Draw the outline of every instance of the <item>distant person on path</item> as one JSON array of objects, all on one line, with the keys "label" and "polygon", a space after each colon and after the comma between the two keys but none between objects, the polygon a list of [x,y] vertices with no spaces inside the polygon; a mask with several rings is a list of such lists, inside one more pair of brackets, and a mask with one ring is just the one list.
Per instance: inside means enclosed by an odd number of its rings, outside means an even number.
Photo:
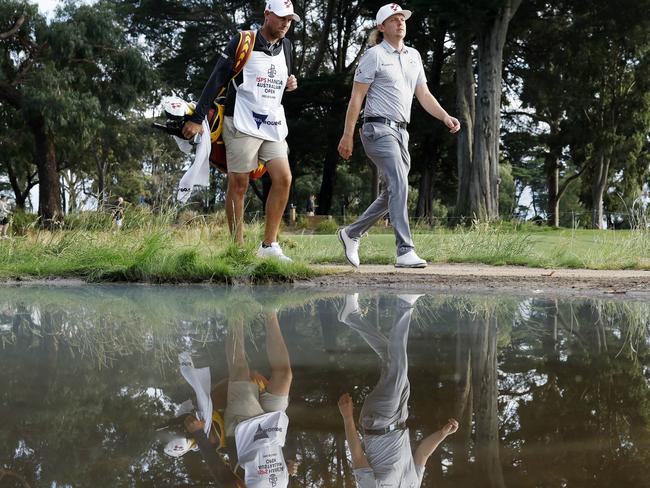
[{"label": "distant person on path", "polygon": [[344,305],[339,312],[339,320],[358,332],[381,359],[381,369],[379,381],[364,400],[358,422],[363,438],[362,444],[355,423],[352,398],[347,392],[338,399],[338,407],[344,423],[346,438],[351,455],[354,475],[360,488],[393,488],[404,487],[415,488],[421,485],[427,460],[444,439],[458,430],[459,424],[455,419],[451,419],[437,431],[424,438],[413,453],[407,424],[410,386],[408,376],[407,341],[413,307],[420,295],[398,295],[395,321],[388,338],[367,322],[358,305],[358,294],[346,295]]},{"label": "distant person on path", "polygon": [[112,216],[114,227],[117,231],[121,230],[123,223],[125,207],[124,199],[121,197],[119,197],[113,210]]},{"label": "distant person on path", "polygon": [[308,216],[313,216],[315,215],[316,203],[316,196],[312,194],[311,194],[308,199],[306,211]]},{"label": "distant person on path", "polygon": [[9,225],[9,217],[11,213],[6,195],[2,195],[0,198],[0,238],[5,239],[9,238],[7,234]]},{"label": "distant person on path", "polygon": [[410,155],[408,149],[409,135],[407,128],[410,118],[412,100],[414,94],[424,109],[434,117],[442,121],[452,134],[461,130],[459,121],[447,113],[429,91],[420,54],[414,48],[405,46],[403,41],[406,34],[406,21],[411,15],[411,11],[403,10],[398,4],[386,4],[378,10],[376,17],[377,30],[371,34],[371,44],[376,44],[363,55],[355,74],[353,88],[346,115],[344,132],[338,147],[339,153],[344,160],[352,155],[354,131],[363,101],[367,94],[361,131],[361,140],[366,154],[376,166],[386,185],[377,198],[360,217],[357,221],[339,230],[338,235],[349,263],[357,268],[360,263],[358,253],[361,236],[389,211],[396,240],[396,267],[422,268],[428,264],[416,254],[409,225],[408,212],[408,176],[410,168]]},{"label": "distant person on path", "polygon": [[223,132],[228,170],[228,180],[225,204],[230,231],[239,245],[244,244],[243,223],[245,194],[249,185],[249,173],[258,168],[258,161],[265,162],[272,184],[266,203],[266,217],[264,237],[257,251],[258,257],[271,257],[284,261],[291,261],[283,252],[277,241],[281,220],[287,205],[292,177],[289,164],[286,138],[288,131],[282,100],[285,91],[294,91],[298,85],[296,77],[291,74],[291,43],[285,36],[293,21],[300,21],[290,0],[268,0],[265,6],[263,27],[256,33],[252,54],[241,72],[232,80],[234,60],[240,38],[239,34],[233,37],[225,51],[220,57],[203,91],[194,113],[183,129],[183,135],[188,139],[202,131],[201,123],[222,87],[228,86]]}]

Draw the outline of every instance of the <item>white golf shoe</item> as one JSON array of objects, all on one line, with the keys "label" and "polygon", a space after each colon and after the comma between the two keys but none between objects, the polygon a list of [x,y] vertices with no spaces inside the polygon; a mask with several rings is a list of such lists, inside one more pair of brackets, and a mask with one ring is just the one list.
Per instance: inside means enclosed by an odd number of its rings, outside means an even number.
[{"label": "white golf shoe", "polygon": [[360,238],[352,238],[348,236],[344,227],[337,232],[339,239],[343,245],[345,256],[348,262],[353,266],[358,268],[360,264],[360,261],[358,253],[360,241]]},{"label": "white golf shoe", "polygon": [[278,242],[272,242],[269,247],[265,247],[261,244],[256,253],[257,257],[264,258],[274,258],[286,262],[292,262],[292,259],[286,256],[283,252]]},{"label": "white golf shoe", "polygon": [[349,294],[345,296],[343,307],[341,309],[338,314],[338,321],[345,323],[350,314],[357,313],[360,311],[358,301],[358,292],[353,294]]},{"label": "white golf shoe", "polygon": [[427,262],[416,254],[414,250],[412,250],[407,253],[397,257],[395,267],[400,268],[424,268],[427,266]]}]

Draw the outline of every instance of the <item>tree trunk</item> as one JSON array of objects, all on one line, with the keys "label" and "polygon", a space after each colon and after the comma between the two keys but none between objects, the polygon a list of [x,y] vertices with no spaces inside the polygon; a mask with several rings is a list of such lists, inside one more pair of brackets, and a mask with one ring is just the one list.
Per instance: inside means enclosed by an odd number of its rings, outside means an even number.
[{"label": "tree trunk", "polygon": [[560,171],[562,152],[563,148],[560,138],[561,129],[560,125],[561,121],[561,117],[557,116],[549,116],[546,121],[549,125],[548,148],[548,153],[546,154],[544,167],[548,186],[548,195],[547,222],[549,226],[559,227],[559,206],[560,200],[569,183],[574,178],[570,177],[560,189]]},{"label": "tree trunk", "polygon": [[473,159],[469,190],[470,204],[470,214],[475,218],[492,220],[498,217],[498,189],[499,167],[498,152],[500,121],[500,106],[502,86],[502,57],[503,41],[507,24],[504,28],[499,15],[492,25],[487,26],[480,34],[478,40],[478,78],[476,116],[476,124],[474,128],[474,136]]},{"label": "tree trunk", "polygon": [[461,127],[457,142],[458,177],[459,182],[455,214],[461,217],[469,216],[470,207],[469,202],[469,187],[472,164],[472,155],[475,109],[475,87],[472,57],[472,37],[470,33],[461,31],[456,35],[456,74],[457,96],[457,112]]},{"label": "tree trunk", "polygon": [[426,218],[430,226],[432,222],[433,192],[434,173],[432,164],[426,164],[422,176],[421,174],[418,190],[418,198],[415,215],[416,219],[421,219]]},{"label": "tree trunk", "polygon": [[44,119],[38,116],[28,122],[35,139],[35,143],[36,163],[38,168],[39,190],[39,214],[42,226],[51,229],[56,227],[62,220],[62,215],[59,178],[56,157],[54,142],[51,136],[47,131]]},{"label": "tree trunk", "polygon": [[28,175],[24,191],[22,190],[19,179],[12,164],[8,164],[6,168],[10,184],[14,195],[15,205],[17,209],[24,210],[25,208],[25,204],[32,188],[39,182],[33,178],[37,175],[36,174]]},{"label": "tree trunk", "polygon": [[97,173],[97,194],[98,210],[104,209],[108,202],[108,195],[106,189],[106,183],[108,171],[108,165],[106,155],[105,157],[106,151],[102,151],[100,156],[96,156],[95,158]]},{"label": "tree trunk", "polygon": [[[431,155],[430,161],[425,164],[424,170],[420,177],[420,181],[418,191],[418,198],[415,217],[418,219],[426,218],[430,226],[434,218],[432,214],[434,195],[434,170],[436,162],[440,162],[440,141],[434,135],[427,143],[430,149],[426,153]],[[428,84],[434,96],[438,96],[445,58],[444,43],[447,31],[446,26],[440,26],[437,30],[434,41],[433,58],[431,69],[427,74]]]},{"label": "tree trunk", "polygon": [[[469,217],[485,219],[494,219],[499,217],[498,200],[499,170],[500,110],[502,87],[503,49],[510,20],[520,5],[522,0],[507,0],[506,5],[497,11],[495,15],[488,18],[478,34],[478,82],[472,146],[472,156],[469,174],[463,174],[463,178],[468,178],[469,196]],[[466,62],[465,55],[460,54],[460,61]]]},{"label": "tree trunk", "polygon": [[608,177],[610,162],[610,158],[601,153],[597,157],[596,162],[595,160],[594,174],[591,191],[592,197],[592,220],[591,224],[593,229],[602,229],[603,213],[603,197],[608,181]]},{"label": "tree trunk", "polygon": [[463,478],[470,469],[470,460],[468,455],[471,451],[472,423],[473,406],[472,401],[472,377],[471,344],[470,337],[459,324],[456,333],[456,359],[455,374],[456,380],[455,404],[453,414],[459,421],[461,425],[467,426],[450,440],[454,448],[454,453],[459,453],[454,458],[453,467],[454,475]]},{"label": "tree trunk", "polygon": [[331,211],[334,189],[336,182],[336,173],[339,156],[337,150],[338,141],[337,136],[333,131],[328,131],[328,141],[323,170],[321,185],[318,197],[318,206],[315,212],[319,215],[330,215]]},{"label": "tree trunk", "polygon": [[548,199],[548,206],[547,210],[548,220],[547,219],[548,225],[556,228],[559,227],[559,163],[553,154],[549,154],[547,157],[547,163]]},{"label": "tree trunk", "polygon": [[505,487],[499,452],[498,380],[497,367],[497,321],[495,317],[488,317],[475,320],[471,325],[472,329],[472,384],[475,425],[476,465],[485,482],[483,486],[500,488]]}]

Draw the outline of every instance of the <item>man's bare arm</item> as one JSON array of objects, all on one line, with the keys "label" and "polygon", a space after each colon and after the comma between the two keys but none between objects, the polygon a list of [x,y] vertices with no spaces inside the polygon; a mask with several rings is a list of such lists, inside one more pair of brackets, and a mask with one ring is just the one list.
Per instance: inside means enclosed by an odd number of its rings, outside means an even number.
[{"label": "man's bare arm", "polygon": [[458,421],[454,419],[449,419],[447,423],[439,430],[430,435],[421,441],[421,442],[414,454],[414,463],[418,466],[425,466],[427,461],[431,455],[443,440],[448,436],[456,432],[459,427]]},{"label": "man's bare arm", "polygon": [[362,447],[358,432],[355,425],[353,414],[353,407],[352,400],[349,394],[345,393],[338,399],[338,406],[344,422],[345,431],[347,443],[351,453],[353,469],[365,468],[370,466]]},{"label": "man's bare arm", "polygon": [[370,86],[369,84],[354,82],[351,97],[347,108],[344,132],[342,136],[337,150],[343,159],[347,159],[351,156],[353,149],[354,128],[355,128],[363,102]]},{"label": "man's bare arm", "polygon": [[451,133],[457,133],[460,129],[460,122],[455,118],[450,116],[442,107],[429,90],[425,82],[416,86],[415,94],[422,107],[432,116],[440,120],[449,128]]}]

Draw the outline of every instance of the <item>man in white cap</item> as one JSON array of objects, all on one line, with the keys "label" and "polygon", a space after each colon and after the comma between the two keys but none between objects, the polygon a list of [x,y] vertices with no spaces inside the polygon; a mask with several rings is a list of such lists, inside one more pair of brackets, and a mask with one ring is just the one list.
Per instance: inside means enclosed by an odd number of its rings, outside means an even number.
[{"label": "man in white cap", "polygon": [[347,159],[352,155],[354,130],[364,99],[367,95],[361,131],[361,140],[367,155],[376,166],[383,180],[384,186],[379,196],[355,222],[338,231],[338,235],[349,263],[356,267],[360,264],[358,253],[360,238],[375,222],[389,213],[396,239],[396,267],[422,268],[428,264],[416,254],[410,230],[408,216],[408,175],[410,167],[410,156],[408,150],[409,135],[407,131],[414,93],[424,109],[434,117],[442,121],[452,134],[460,131],[460,123],[443,109],[428,89],[420,54],[414,48],[405,46],[406,20],[410,18],[411,12],[392,2],[380,8],[376,16],[377,34],[381,42],[368,50],[361,59],[355,74],[353,89],[346,116],[344,132],[337,149],[342,158]]},{"label": "man in white cap", "polygon": [[258,257],[272,257],[285,261],[291,261],[283,252],[277,241],[281,220],[287,204],[292,176],[288,160],[287,125],[282,102],[283,92],[296,90],[297,78],[291,74],[291,43],[285,36],[293,21],[299,21],[300,17],[294,13],[293,5],[290,0],[268,0],[265,7],[263,26],[256,34],[252,52],[242,71],[233,79],[233,68],[240,38],[239,34],[232,38],[224,53],[220,57],[203,91],[195,111],[183,128],[183,134],[187,139],[202,131],[201,123],[221,89],[227,85],[223,133],[228,167],[228,184],[225,204],[230,230],[238,244],[243,244],[243,224],[244,200],[249,181],[249,173],[258,168],[258,161],[265,163],[272,182],[266,205],[266,217],[264,237],[257,252]]}]

